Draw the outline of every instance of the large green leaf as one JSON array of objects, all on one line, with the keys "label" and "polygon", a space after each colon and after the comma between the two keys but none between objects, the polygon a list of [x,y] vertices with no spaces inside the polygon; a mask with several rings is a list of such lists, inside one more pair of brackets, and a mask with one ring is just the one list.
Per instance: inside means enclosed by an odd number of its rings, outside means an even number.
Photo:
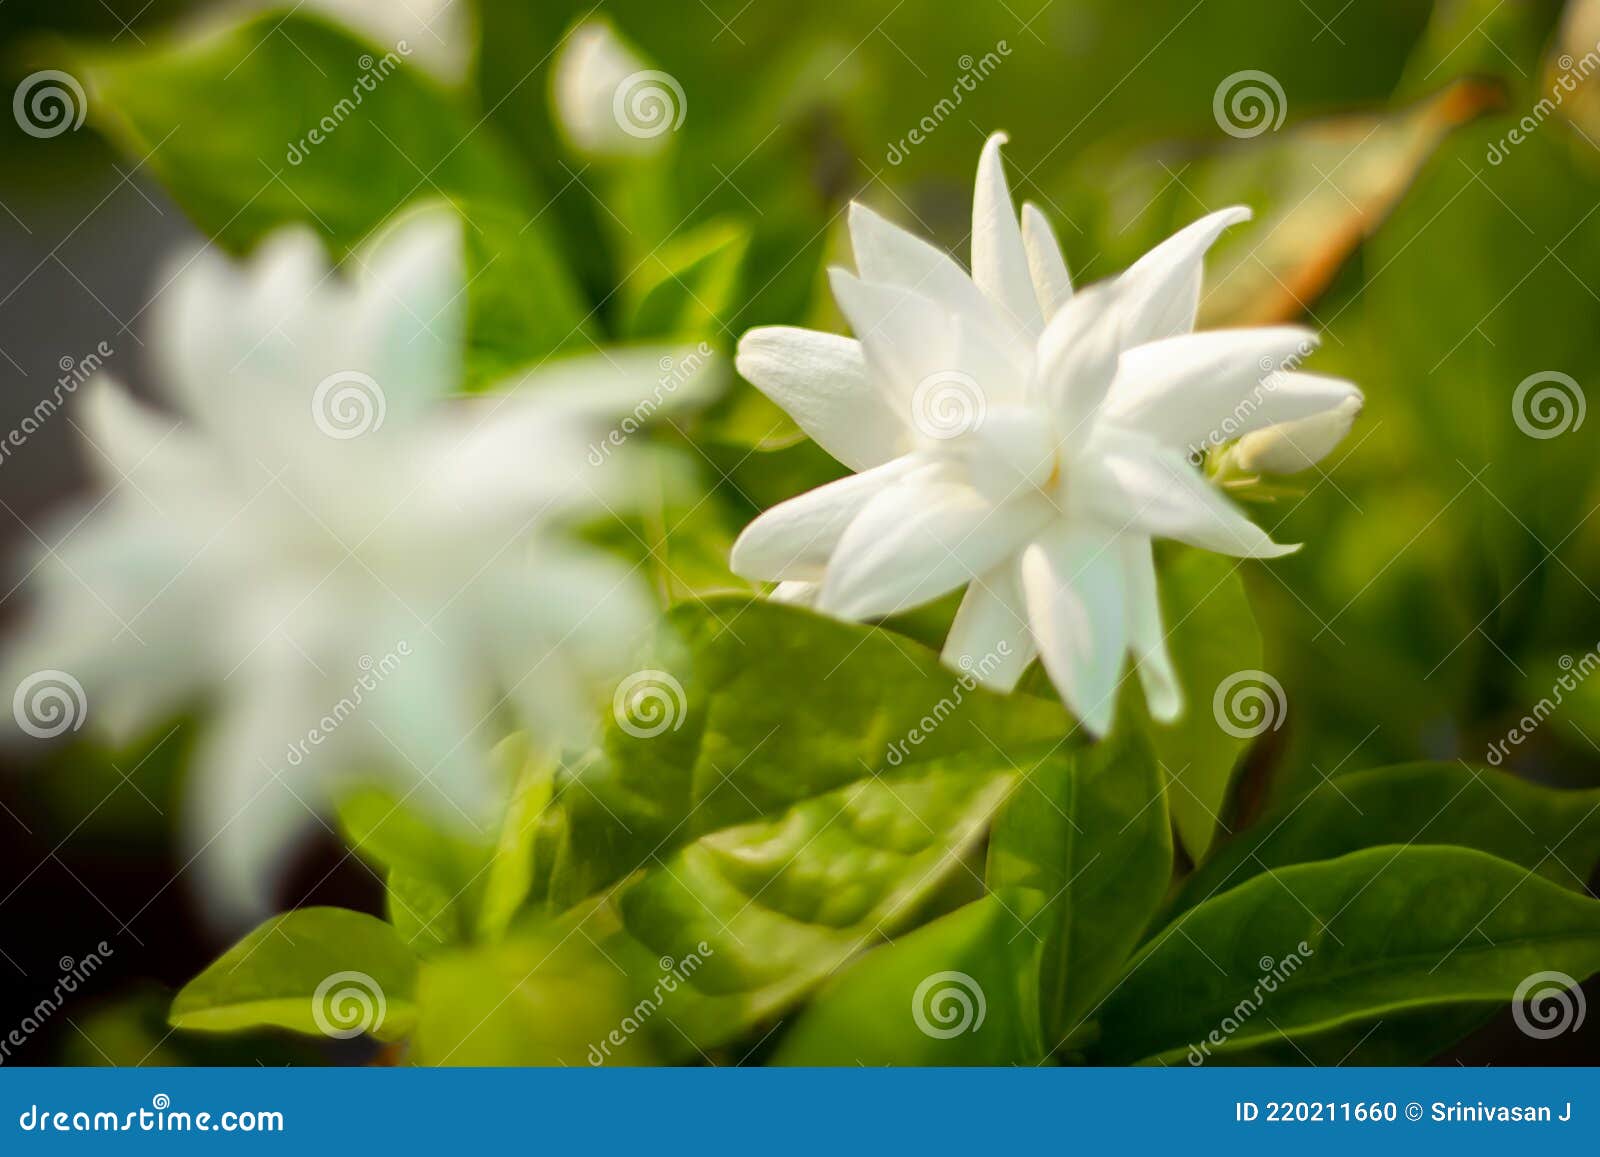
[{"label": "large green leaf", "polygon": [[244,251],[273,229],[291,222],[310,224],[342,250],[352,248],[409,202],[445,196],[458,206],[466,223],[469,332],[468,383],[479,386],[508,369],[585,339],[586,310],[537,217],[542,204],[489,128],[398,53],[387,53],[313,16],[294,13],[265,15],[194,38],[159,45],[82,49],[81,73],[95,95],[89,106],[96,122],[157,177],[202,229],[232,251]]},{"label": "large green leaf", "polygon": [[1122,726],[1107,740],[1062,758],[1043,762],[1025,777],[997,822],[989,845],[987,877],[991,887],[1028,889],[1043,908],[1027,922],[1030,932],[1042,936],[1039,1000],[1045,1042],[1053,1051],[1071,1035],[1077,1020],[1115,978],[1166,893],[1171,881],[1173,850],[1163,774],[1147,742],[1137,728]]},{"label": "large green leaf", "polygon": [[176,1028],[225,1031],[268,1025],[331,1036],[352,1036],[361,1031],[386,1041],[406,1036],[416,1019],[417,958],[390,925],[361,913],[335,908],[306,908],[271,918],[244,938],[180,991],[173,1001],[169,1020]]},{"label": "large green leaf", "polygon": [[1191,909],[1158,935],[1136,959],[1097,1013],[1101,1032],[1090,1056],[1102,1063],[1184,1059],[1193,1045],[1204,1059],[1220,1058],[1291,1038],[1297,1042],[1402,1014],[1505,1002],[1533,974],[1554,971],[1580,980],[1600,970],[1600,902],[1561,887],[1519,866],[1474,850],[1439,846],[1381,847],[1326,861],[1274,870]]},{"label": "large green leaf", "polygon": [[[1160,572],[1160,596],[1167,641],[1186,702],[1184,713],[1173,725],[1150,725],[1150,739],[1169,780],[1169,805],[1182,845],[1196,861],[1206,853],[1220,823],[1234,769],[1250,738],[1236,733],[1250,728],[1223,729],[1213,705],[1218,690],[1226,681],[1240,679],[1240,686],[1269,686],[1262,677],[1262,643],[1236,560],[1191,548],[1165,553]],[[1262,730],[1282,725],[1283,713],[1274,703],[1261,718]]]},{"label": "large green leaf", "polygon": [[1036,1064],[1043,1058],[1034,985],[1038,943],[1017,907],[1027,897],[991,895],[944,916],[859,959],[813,1000],[785,1035],[771,1063],[786,1065],[923,1065]]},{"label": "large green leaf", "polygon": [[913,923],[951,881],[980,881],[968,858],[975,853],[996,810],[1017,779],[1013,767],[990,752],[970,752],[915,764],[806,799],[775,816],[715,832],[676,852],[620,889],[589,927],[615,920],[618,931],[604,942],[605,953],[625,967],[639,987],[652,991],[660,976],[695,960],[693,976],[664,999],[657,1035],[663,1046],[683,1050],[686,1040],[702,1051],[729,1042],[758,1024],[774,1019],[858,953],[876,946]]},{"label": "large green leaf", "polygon": [[1298,863],[1330,859],[1376,845],[1414,843],[1459,845],[1483,851],[1529,869],[1563,886],[1582,890],[1600,856],[1600,790],[1562,791],[1537,786],[1497,771],[1458,764],[1421,763],[1361,771],[1330,778],[1311,791],[1273,811],[1239,835],[1220,844],[1212,855],[1186,882],[1170,908],[1177,913],[1265,871]]},{"label": "large green leaf", "polygon": [[[558,803],[541,839],[536,890],[559,910],[696,840],[732,827],[782,816],[792,807],[881,776],[890,781],[909,766],[964,753],[978,755],[984,770],[1011,773],[1029,746],[1059,742],[1071,729],[1060,707],[1024,696],[1003,697],[974,686],[973,676],[943,667],[932,652],[890,632],[837,622],[804,610],[760,600],[728,597],[680,608],[671,616],[668,640],[631,682],[599,756],[557,776]],[[643,714],[652,697],[665,714],[649,719]],[[628,704],[640,709],[638,722],[629,722]]]}]

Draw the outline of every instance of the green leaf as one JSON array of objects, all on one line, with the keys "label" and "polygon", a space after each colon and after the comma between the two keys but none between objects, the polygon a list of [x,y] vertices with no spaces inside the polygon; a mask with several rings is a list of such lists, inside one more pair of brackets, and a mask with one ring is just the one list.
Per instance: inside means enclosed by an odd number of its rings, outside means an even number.
[{"label": "green leaf", "polygon": [[1360,849],[1385,844],[1421,843],[1458,845],[1476,849],[1530,869],[1560,885],[1582,891],[1600,855],[1600,790],[1562,791],[1534,785],[1495,770],[1442,763],[1417,763],[1357,772],[1330,778],[1303,796],[1274,810],[1241,834],[1220,844],[1211,857],[1188,879],[1170,907],[1173,915],[1263,872],[1295,863],[1332,859]]},{"label": "green leaf", "polygon": [[501,742],[492,754],[497,763],[507,769],[514,786],[495,849],[488,863],[477,929],[492,939],[503,933],[532,888],[536,837],[553,795],[553,768],[550,760],[533,746],[526,734],[518,733]]},{"label": "green leaf", "polygon": [[559,911],[685,845],[730,827],[780,816],[792,807],[918,762],[975,752],[986,769],[1011,772],[1030,745],[1058,742],[1071,728],[1060,706],[1022,696],[1002,697],[975,685],[971,675],[945,668],[933,653],[889,632],[834,621],[800,608],[730,596],[679,608],[670,617],[668,638],[635,680],[636,694],[657,694],[666,722],[631,734],[615,721],[604,737],[604,753],[579,768],[562,769],[556,784],[563,817],[540,843],[541,894]]},{"label": "green leaf", "polygon": [[1016,909],[1020,896],[989,895],[862,956],[813,1000],[784,1037],[771,1063],[782,1065],[978,1065],[1037,1064],[1042,1058],[1034,980],[1038,941]]},{"label": "green leaf", "polygon": [[688,960],[696,961],[694,975],[664,999],[657,1035],[663,1046],[682,1050],[686,1039],[702,1050],[729,1042],[757,1024],[775,1018],[855,955],[909,927],[950,879],[977,872],[964,860],[976,851],[993,815],[1016,780],[1012,767],[989,753],[965,753],[912,765],[809,798],[769,818],[720,830],[661,860],[660,866],[623,886],[604,914],[617,922],[618,934],[605,941],[605,954],[622,965],[643,988]]},{"label": "green leaf", "polygon": [[1172,882],[1173,848],[1162,773],[1146,740],[1135,727],[1122,726],[1107,740],[1068,755],[1041,761],[1019,786],[996,825],[989,845],[987,879],[992,889],[1021,888],[1034,892],[1043,910],[1029,920],[1029,928],[1043,936],[1040,965],[1039,1002],[1046,1044],[1053,1051],[1072,1034],[1082,1013],[1106,990],[1140,939]]},{"label": "green leaf", "polygon": [[[1183,549],[1166,556],[1159,573],[1160,598],[1168,645],[1186,702],[1184,713],[1173,725],[1150,724],[1150,740],[1169,780],[1169,806],[1183,847],[1197,860],[1206,853],[1220,823],[1234,769],[1249,740],[1222,730],[1211,705],[1218,686],[1240,672],[1260,671],[1263,645],[1239,571],[1239,561],[1199,550]],[[1274,712],[1275,725],[1282,722],[1281,712]]]},{"label": "green leaf", "polygon": [[1559,971],[1580,980],[1600,970],[1600,901],[1576,894],[1506,861],[1470,849],[1433,846],[1383,846],[1333,860],[1275,870],[1193,908],[1157,936],[1135,960],[1098,1012],[1100,1036],[1089,1057],[1097,1063],[1185,1059],[1193,1047],[1204,1061],[1288,1039],[1297,1043],[1396,1015],[1508,1001],[1521,981],[1538,972]]},{"label": "green leaf", "polygon": [[417,957],[388,924],[361,913],[335,908],[305,908],[274,917],[254,930],[181,990],[173,1001],[169,1019],[174,1028],[225,1031],[268,1025],[304,1032],[347,1037],[361,1030],[386,1042],[406,1036],[416,1019]]},{"label": "green leaf", "polygon": [[462,1066],[644,1064],[656,1059],[627,998],[626,977],[580,935],[552,935],[548,929],[530,929],[499,943],[460,949],[432,958],[423,965],[418,983],[418,1020],[412,1048],[418,1064]]},{"label": "green leaf", "polygon": [[629,337],[683,340],[719,340],[740,303],[738,297],[739,275],[750,241],[749,228],[739,223],[718,220],[689,230],[656,247],[642,260],[624,284],[624,334]]},{"label": "green leaf", "polygon": [[586,307],[537,216],[544,199],[535,195],[489,127],[395,51],[386,54],[334,25],[301,13],[273,13],[180,41],[134,47],[84,48],[78,53],[83,77],[95,94],[89,108],[99,126],[156,176],[200,227],[226,248],[240,253],[288,222],[310,224],[342,251],[350,250],[409,202],[443,196],[456,204],[466,222],[469,331],[468,385],[482,385],[504,371],[584,340]]}]

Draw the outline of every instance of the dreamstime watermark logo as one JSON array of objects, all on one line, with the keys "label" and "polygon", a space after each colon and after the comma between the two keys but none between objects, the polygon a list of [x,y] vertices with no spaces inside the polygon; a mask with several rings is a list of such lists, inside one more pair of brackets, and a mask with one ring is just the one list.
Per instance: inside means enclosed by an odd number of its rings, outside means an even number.
[{"label": "dreamstime watermark logo", "polygon": [[286,761],[291,766],[299,766],[310,754],[310,748],[319,746],[361,707],[367,694],[372,692],[399,667],[401,660],[413,654],[408,640],[400,640],[392,649],[375,661],[370,655],[361,655],[356,664],[361,673],[352,685],[349,693],[338,701],[306,734],[289,745],[286,752]]},{"label": "dreamstime watermark logo", "polygon": [[380,429],[386,414],[386,397],[381,387],[371,376],[357,370],[344,370],[330,375],[320,382],[314,392],[311,404],[312,416],[319,430],[327,436],[342,440],[352,439]]},{"label": "dreamstime watermark logo", "polygon": [[0,440],[0,465],[4,464],[15,450],[20,449],[64,404],[67,397],[73,394],[99,371],[114,352],[108,342],[101,340],[91,352],[80,358],[64,355],[58,361],[58,368],[62,371],[50,393],[39,400],[28,414]]},{"label": "dreamstime watermark logo", "polygon": [[664,354],[657,363],[661,374],[650,396],[645,398],[598,442],[590,445],[587,459],[590,465],[598,467],[606,461],[613,450],[622,446],[630,436],[644,426],[669,397],[694,376],[715,353],[709,344],[702,341],[695,350],[679,359]]},{"label": "dreamstime watermark logo", "polygon": [[285,157],[291,166],[297,166],[303,162],[313,148],[325,142],[364,101],[365,96],[375,91],[379,84],[398,68],[402,59],[411,55],[412,49],[404,39],[397,41],[395,49],[376,59],[370,54],[362,54],[356,61],[361,74],[353,85],[349,96],[343,97],[300,139],[289,143]]},{"label": "dreamstime watermark logo", "polygon": [[912,995],[911,1006],[913,1020],[920,1031],[931,1038],[948,1039],[981,1029],[986,1016],[986,1000],[982,987],[974,977],[959,971],[941,971],[929,975],[920,982]]},{"label": "dreamstime watermark logo", "polygon": [[1000,640],[994,650],[975,660],[969,655],[962,655],[959,661],[962,672],[948,695],[942,697],[902,738],[891,743],[886,753],[886,762],[896,768],[907,758],[912,748],[919,746],[950,717],[963,702],[967,694],[976,688],[981,680],[989,677],[1011,656],[1013,648],[1008,640]]},{"label": "dreamstime watermark logo", "polygon": [[1269,673],[1255,669],[1247,669],[1231,674],[1219,683],[1213,697],[1213,713],[1218,726],[1231,737],[1248,740],[1281,727],[1287,711],[1286,696],[1280,683]]},{"label": "dreamstime watermark logo", "polygon": [[87,703],[83,685],[70,673],[54,669],[45,669],[31,674],[24,678],[15,690],[13,701],[14,718],[23,732],[37,739],[53,739],[69,731],[79,731],[86,717]]},{"label": "dreamstime watermark logo", "polygon": [[15,91],[13,101],[13,110],[16,123],[27,135],[42,139],[52,138],[81,127],[87,114],[87,99],[84,89],[75,77],[61,70],[48,69],[35,72],[24,78]]},{"label": "dreamstime watermark logo", "polygon": [[617,1026],[599,1044],[591,1044],[586,1058],[592,1067],[601,1065],[654,1015],[664,1003],[667,996],[673,993],[692,976],[715,951],[703,940],[695,945],[694,949],[678,961],[670,956],[662,956],[658,962],[661,973],[650,992],[639,1000]]},{"label": "dreamstime watermark logo", "polygon": [[1315,949],[1303,940],[1281,960],[1276,960],[1271,956],[1262,956],[1258,962],[1261,974],[1251,991],[1237,1003],[1216,1027],[1210,1031],[1200,1043],[1190,1045],[1187,1058],[1191,1066],[1200,1066],[1211,1056],[1212,1050],[1225,1044],[1262,1006],[1268,997],[1274,993],[1315,954]]},{"label": "dreamstime watermark logo", "polygon": [[1600,43],[1576,60],[1570,53],[1563,53],[1556,61],[1559,71],[1548,92],[1501,137],[1489,144],[1485,159],[1490,165],[1497,166],[1505,160],[1511,149],[1527,140],[1590,76],[1600,69]]},{"label": "dreamstime watermark logo", "polygon": [[1513,995],[1513,1019],[1523,1034],[1536,1039],[1548,1039],[1581,1028],[1586,1015],[1586,1000],[1578,981],[1574,977],[1559,971],[1544,971],[1530,975],[1519,984]]},{"label": "dreamstime watermark logo", "polygon": [[951,88],[949,96],[941,97],[925,115],[900,139],[890,143],[886,156],[888,164],[895,166],[905,160],[912,148],[925,142],[962,104],[966,95],[975,92],[979,84],[990,76],[1011,53],[1008,42],[1003,39],[997,41],[993,49],[976,58],[970,54],[964,54],[956,61],[961,72]]},{"label": "dreamstime watermark logo", "polygon": [[1586,398],[1581,386],[1570,375],[1557,371],[1541,371],[1525,378],[1514,390],[1511,406],[1513,420],[1520,431],[1531,438],[1548,440],[1581,427],[1586,415]]},{"label": "dreamstime watermark logo", "polygon": [[687,711],[686,694],[680,682],[668,672],[657,669],[644,669],[628,676],[619,683],[613,698],[613,713],[618,726],[628,735],[642,739],[654,738],[668,730],[677,731],[682,727]]},{"label": "dreamstime watermark logo", "polygon": [[1550,691],[1531,707],[1502,738],[1491,743],[1486,752],[1486,760],[1491,766],[1500,767],[1510,752],[1510,748],[1519,746],[1535,732],[1564,702],[1567,694],[1575,691],[1591,674],[1600,669],[1600,645],[1575,660],[1569,655],[1562,655],[1557,663],[1563,672],[1552,685]]},{"label": "dreamstime watermark logo", "polygon": [[928,375],[917,384],[911,397],[911,418],[916,429],[926,437],[941,441],[953,439],[976,431],[981,427],[987,412],[986,398],[981,388],[972,376],[956,370],[944,370]]},{"label": "dreamstime watermark logo", "polygon": [[383,1025],[387,1010],[386,997],[379,982],[367,973],[352,970],[335,972],[322,980],[315,989],[311,999],[312,1018],[318,1029],[327,1036],[336,1039],[349,1039],[365,1033],[375,1032]]},{"label": "dreamstime watermark logo", "polygon": [[108,942],[101,940],[92,950],[78,959],[68,956],[61,957],[57,965],[60,974],[52,990],[35,1004],[16,1026],[0,1039],[0,1065],[10,1058],[13,1049],[21,1048],[105,962],[114,953]]},{"label": "dreamstime watermark logo", "polygon": [[1260,375],[1255,385],[1205,437],[1188,445],[1188,452],[1193,462],[1203,461],[1208,451],[1234,440],[1254,428],[1252,420],[1262,407],[1288,380],[1286,376],[1296,370],[1315,350],[1315,343],[1303,339],[1292,354],[1280,360],[1265,355],[1257,362]]},{"label": "dreamstime watermark logo", "polygon": [[629,135],[641,139],[655,138],[670,131],[674,132],[683,124],[687,110],[686,93],[675,77],[661,70],[647,69],[632,73],[620,81],[613,93],[612,110],[616,125]]},{"label": "dreamstime watermark logo", "polygon": [[1213,111],[1217,125],[1228,135],[1242,139],[1252,138],[1281,127],[1287,113],[1287,100],[1283,87],[1275,77],[1264,71],[1251,69],[1236,72],[1223,79],[1214,92]]}]

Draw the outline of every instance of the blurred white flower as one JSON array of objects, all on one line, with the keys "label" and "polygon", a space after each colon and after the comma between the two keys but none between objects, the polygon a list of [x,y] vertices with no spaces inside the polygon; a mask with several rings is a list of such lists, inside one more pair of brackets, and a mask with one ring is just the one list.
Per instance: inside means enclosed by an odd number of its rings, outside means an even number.
[{"label": "blurred white flower", "polygon": [[778,596],[853,620],[884,616],[918,606],[970,582],[944,649],[945,660],[1007,691],[1037,655],[1070,708],[1095,734],[1108,730],[1126,657],[1131,650],[1154,715],[1171,720],[1183,707],[1160,619],[1151,539],[1168,538],[1229,555],[1267,558],[1287,552],[1231,505],[1189,460],[1189,448],[1348,406],[1360,393],[1349,382],[1279,369],[1302,358],[1315,339],[1300,327],[1274,327],[1193,333],[1205,253],[1225,227],[1250,217],[1243,207],[1212,213],[1156,247],[1117,278],[1075,294],[1057,240],[1036,206],[1013,210],[995,133],[982,150],[974,198],[971,275],[946,254],[856,203],[848,218],[858,275],[831,270],[834,293],[858,340],[786,326],[752,329],[739,343],[738,370],[789,412],[821,446],[858,473],[767,510],[735,542],[731,566],[746,578],[781,582]]},{"label": "blurred white flower", "polygon": [[687,112],[684,92],[672,76],[651,68],[605,18],[585,20],[570,31],[559,46],[551,70],[551,100],[555,123],[575,151],[597,159],[611,159],[652,154],[663,149]]},{"label": "blurred white flower", "polygon": [[[238,912],[258,907],[294,841],[350,776],[383,776],[416,803],[471,826],[492,810],[502,789],[484,757],[512,717],[553,746],[588,724],[651,615],[649,598],[629,568],[574,538],[573,524],[605,512],[639,487],[638,458],[621,452],[591,466],[588,446],[653,390],[667,349],[633,349],[551,363],[508,394],[448,400],[459,382],[466,307],[459,220],[447,210],[424,210],[406,217],[353,259],[354,279],[332,275],[317,239],[297,229],[272,236],[243,267],[205,249],[184,262],[155,307],[151,345],[161,389],[177,420],[142,405],[109,379],[90,383],[78,419],[106,494],[59,526],[29,573],[35,610],[6,655],[8,687],[41,667],[70,672],[84,683],[90,723],[124,734],[201,698],[215,709],[191,773],[189,827],[213,900]],[[692,400],[711,376],[703,372],[675,390],[674,401]]]}]

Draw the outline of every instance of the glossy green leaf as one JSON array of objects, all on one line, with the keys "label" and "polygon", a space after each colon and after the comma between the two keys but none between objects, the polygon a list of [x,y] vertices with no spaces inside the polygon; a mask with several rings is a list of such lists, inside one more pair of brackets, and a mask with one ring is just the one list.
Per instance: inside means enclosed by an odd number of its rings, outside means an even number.
[{"label": "glossy green leaf", "polygon": [[312,226],[342,251],[351,249],[409,202],[443,196],[456,204],[466,222],[469,332],[467,384],[473,387],[584,338],[587,311],[537,216],[544,199],[535,195],[489,127],[394,50],[386,54],[340,28],[304,13],[273,13],[180,41],[81,50],[83,77],[96,95],[89,106],[100,127],[157,177],[202,229],[234,252],[249,249],[270,231],[291,222]]},{"label": "glossy green leaf", "polygon": [[1312,791],[1268,813],[1247,830],[1217,846],[1212,856],[1189,878],[1169,909],[1175,914],[1266,871],[1293,864],[1331,859],[1371,846],[1410,843],[1458,845],[1483,851],[1529,869],[1563,886],[1582,891],[1600,856],[1600,790],[1564,791],[1537,786],[1498,771],[1452,763],[1421,763],[1367,770],[1329,778]]},{"label": "glossy green leaf", "polygon": [[1173,847],[1162,772],[1147,741],[1135,727],[1122,726],[1106,740],[1070,754],[1040,762],[1022,781],[996,825],[989,845],[987,878],[991,887],[1028,889],[1043,907],[1027,924],[1042,939],[1038,995],[1045,1041],[1052,1050],[1064,1044],[1078,1026],[1077,1021],[1119,973],[1172,882]]},{"label": "glossy green leaf", "polygon": [[605,735],[603,756],[557,775],[562,817],[540,840],[540,893],[559,910],[704,836],[785,814],[791,807],[909,767],[953,755],[976,754],[986,770],[1010,773],[1031,745],[1056,743],[1070,731],[1060,707],[1024,696],[1002,697],[976,686],[972,675],[945,668],[933,653],[889,632],[838,622],[804,610],[765,601],[728,597],[680,608],[671,617],[668,639],[633,678],[630,703],[661,708],[660,716],[616,719]]},{"label": "glossy green leaf", "polygon": [[633,338],[724,341],[732,339],[728,324],[740,304],[737,291],[750,236],[747,226],[728,221],[714,221],[667,240],[644,257],[624,284],[624,333]]},{"label": "glossy green leaf", "polygon": [[[1183,714],[1173,725],[1151,724],[1148,732],[1157,757],[1169,780],[1168,802],[1182,845],[1195,860],[1204,856],[1220,825],[1234,770],[1250,739],[1223,729],[1213,705],[1218,689],[1235,677],[1245,685],[1261,686],[1262,642],[1241,577],[1239,561],[1199,550],[1181,549],[1165,554],[1159,577],[1163,623],[1180,686],[1186,701]],[[1284,714],[1275,703],[1265,724],[1281,727]]]},{"label": "glossy green leaf", "polygon": [[1399,1014],[1508,1001],[1522,980],[1536,973],[1557,971],[1580,980],[1600,970],[1600,901],[1576,894],[1509,862],[1469,849],[1419,845],[1368,849],[1337,859],[1273,870],[1191,909],[1150,941],[1097,1012],[1100,1035],[1089,1056],[1097,1062],[1182,1061],[1193,1047],[1206,1060],[1289,1038],[1312,1038]]},{"label": "glossy green leaf", "polygon": [[977,1065],[1038,1064],[1042,1058],[1034,977],[1039,942],[1016,907],[1024,897],[991,895],[938,919],[856,960],[811,1002],[786,1033],[771,1063],[781,1065]]},{"label": "glossy green leaf", "polygon": [[334,908],[305,908],[274,917],[254,930],[181,990],[173,1001],[169,1021],[178,1028],[220,1032],[267,1025],[344,1038],[364,1032],[385,1041],[405,1037],[416,1020],[417,957],[389,924],[358,912]]}]

